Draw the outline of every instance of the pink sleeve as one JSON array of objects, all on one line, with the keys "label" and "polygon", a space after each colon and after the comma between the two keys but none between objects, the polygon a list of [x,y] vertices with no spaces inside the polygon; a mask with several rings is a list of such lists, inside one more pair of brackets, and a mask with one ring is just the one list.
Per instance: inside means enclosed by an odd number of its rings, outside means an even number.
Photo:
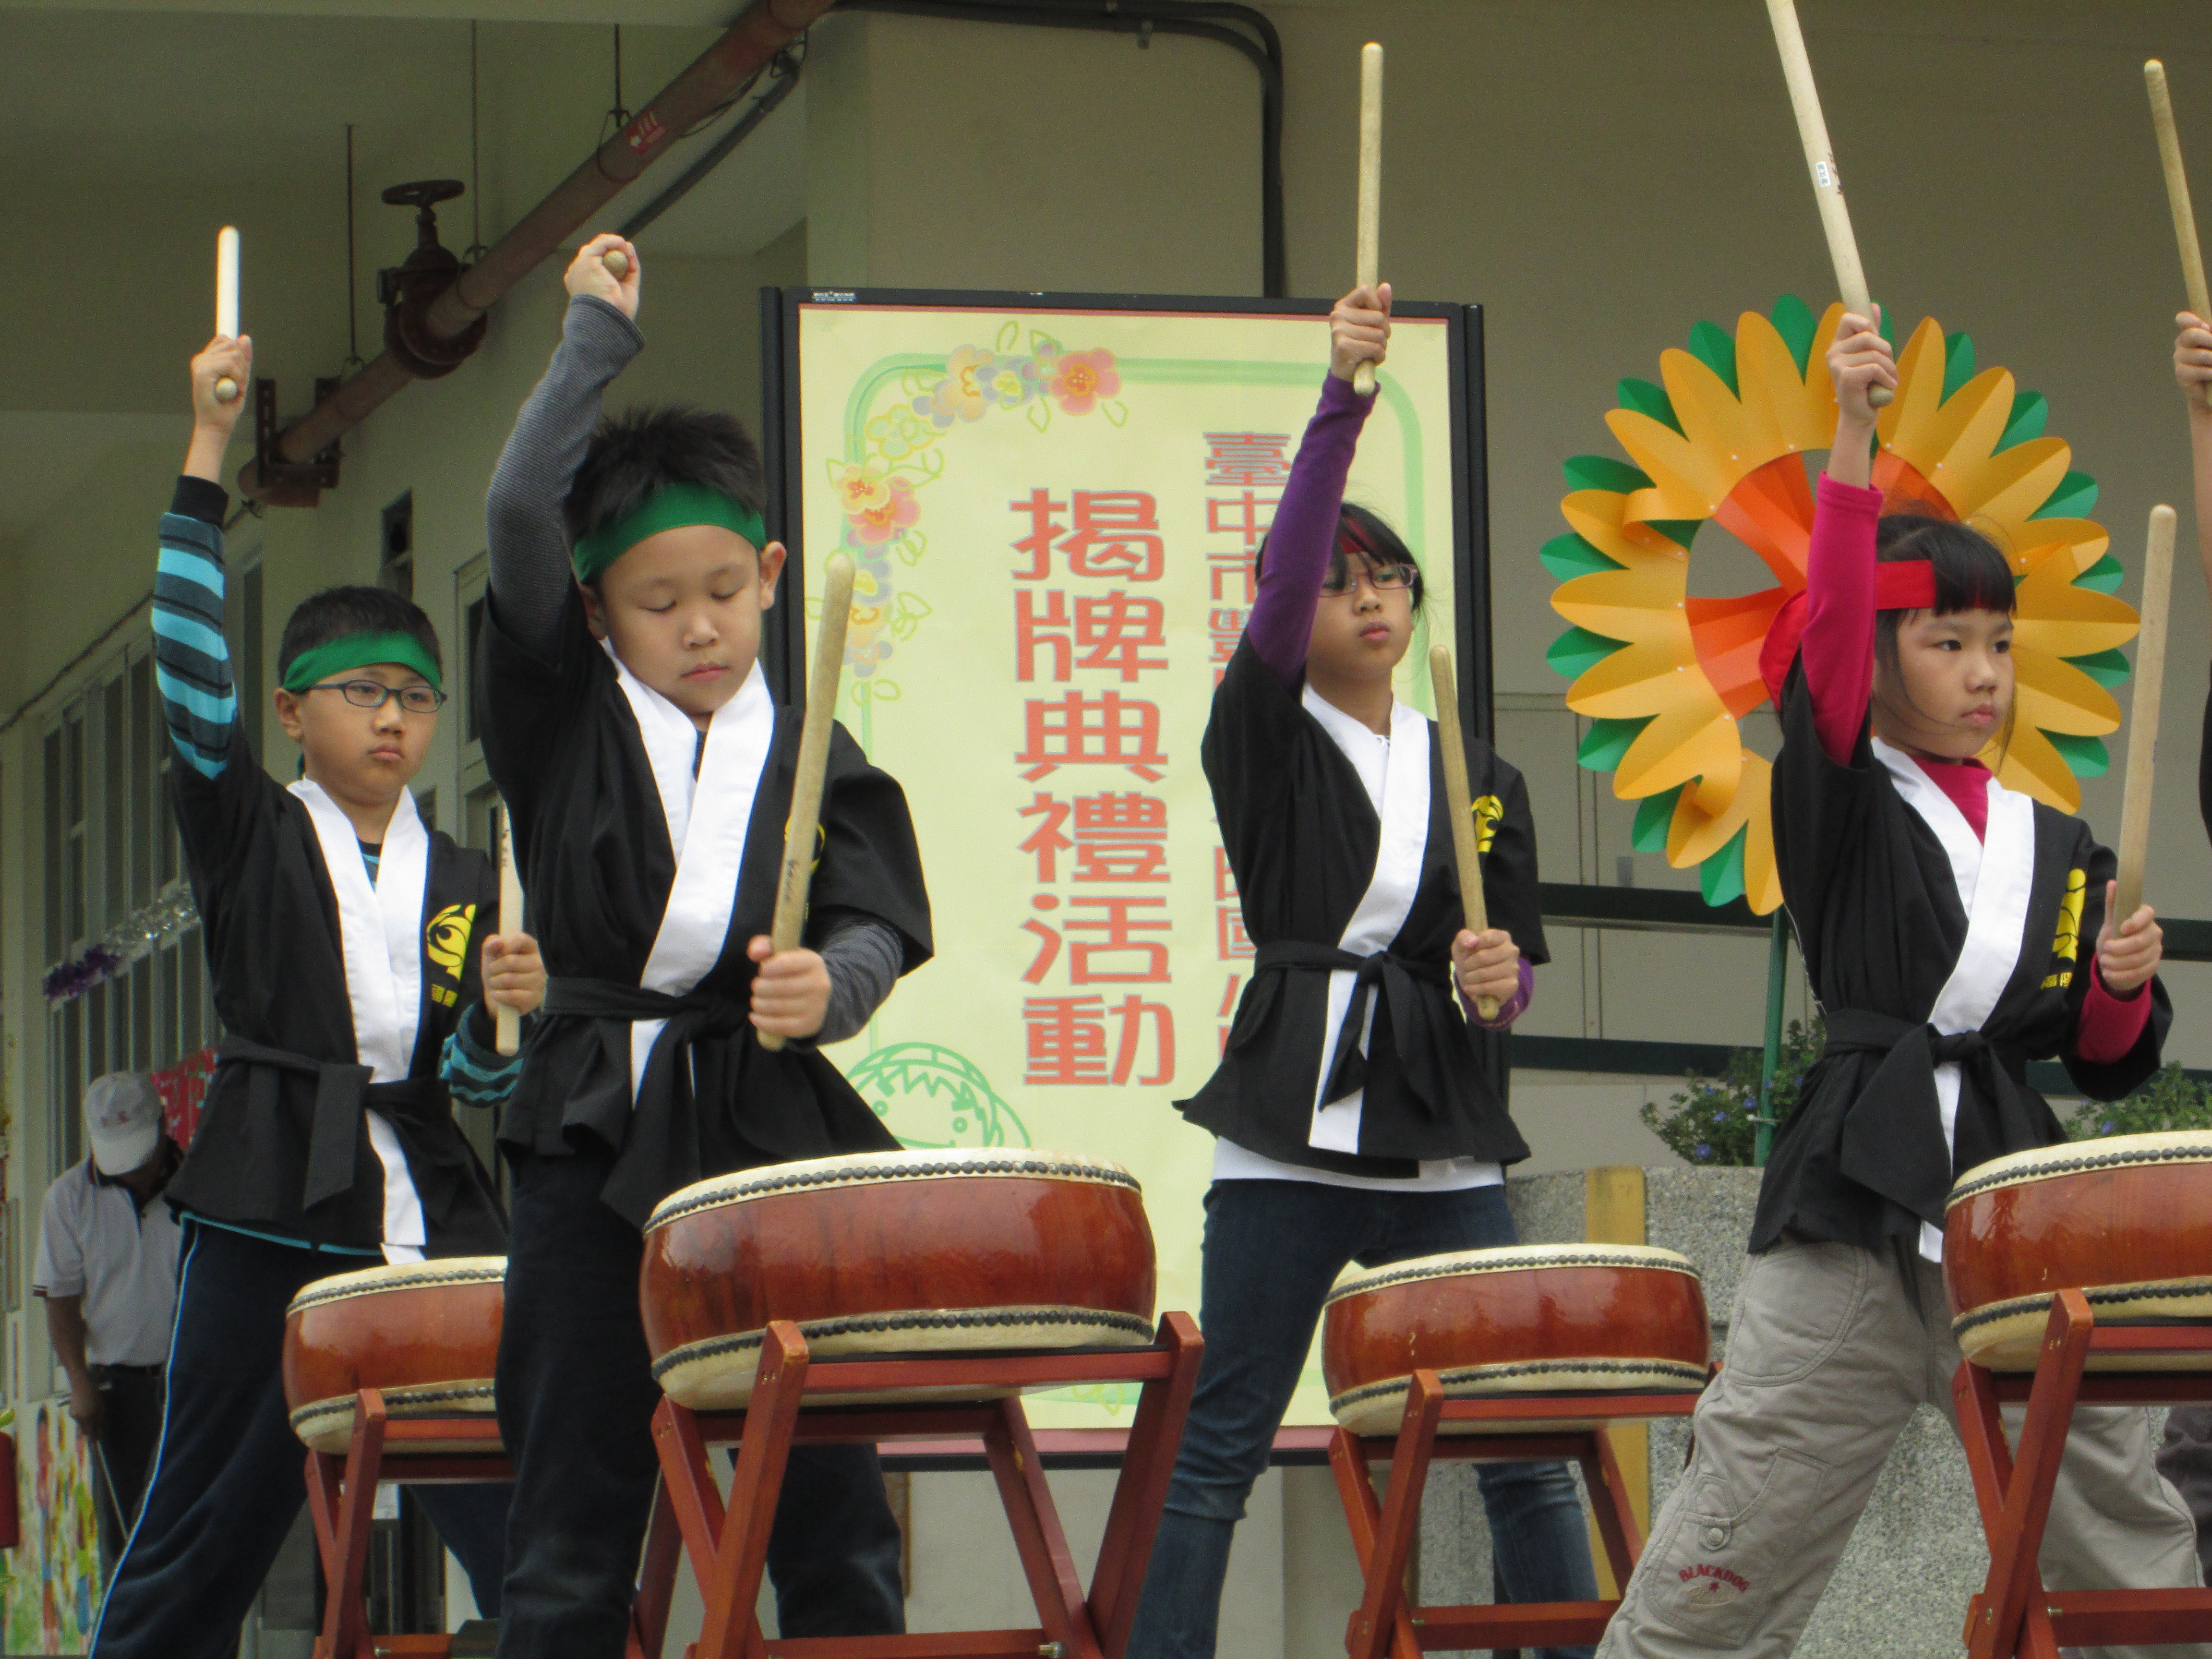
[{"label": "pink sleeve", "polygon": [[2083,1060],[2096,1065],[2110,1065],[2124,1058],[2134,1047],[2146,1027],[2153,1001],[2147,984],[2125,1000],[2106,989],[2093,953],[2090,963],[2091,982],[2079,1015],[2075,1043],[2075,1053]]},{"label": "pink sleeve", "polygon": [[1864,723],[1871,694],[1875,611],[1875,531],[1883,499],[1881,491],[1837,483],[1824,474],[1819,481],[1816,512],[1808,554],[1806,624],[1802,641],[1802,658],[1822,747],[1836,764],[1849,764]]}]

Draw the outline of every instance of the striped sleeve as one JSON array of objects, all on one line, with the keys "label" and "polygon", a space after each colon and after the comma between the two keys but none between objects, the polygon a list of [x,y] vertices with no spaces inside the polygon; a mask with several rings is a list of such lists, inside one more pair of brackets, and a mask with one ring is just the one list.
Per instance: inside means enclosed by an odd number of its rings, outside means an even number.
[{"label": "striped sleeve", "polygon": [[489,1021],[489,1011],[474,1006],[465,1011],[442,1048],[438,1073],[455,1104],[487,1108],[498,1105],[511,1093],[522,1064],[522,1055],[503,1056],[478,1040],[473,1029],[480,1011]]},{"label": "striped sleeve", "polygon": [[226,765],[237,708],[231,664],[222,629],[224,589],[222,518],[228,499],[220,487],[198,478],[181,477],[172,508],[161,520],[153,618],[155,679],[167,726],[179,756],[205,778],[216,776]]}]

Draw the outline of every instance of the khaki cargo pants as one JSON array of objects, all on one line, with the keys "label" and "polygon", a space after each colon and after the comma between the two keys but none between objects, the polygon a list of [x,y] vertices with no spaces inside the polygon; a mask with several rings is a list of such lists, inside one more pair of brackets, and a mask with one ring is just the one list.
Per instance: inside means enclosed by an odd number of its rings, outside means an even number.
[{"label": "khaki cargo pants", "polygon": [[[1935,1404],[1956,1425],[1950,1384],[1961,1355],[1952,1337],[1940,1268],[1916,1256],[1786,1239],[1750,1262],[1735,1308],[1723,1372],[1695,1411],[1693,1456],[1658,1516],[1622,1604],[1599,1650],[1600,1659],[1679,1659],[1717,1654],[1778,1659],[1793,1650],[1871,1493],[1880,1468],[1917,1405]],[[2039,1559],[2048,1589],[2199,1587],[2202,1580],[2191,1512],[2154,1468],[2148,1423],[2141,1407],[2076,1412]],[[2212,1645],[2087,1650],[2098,1654],[2212,1659]]]}]

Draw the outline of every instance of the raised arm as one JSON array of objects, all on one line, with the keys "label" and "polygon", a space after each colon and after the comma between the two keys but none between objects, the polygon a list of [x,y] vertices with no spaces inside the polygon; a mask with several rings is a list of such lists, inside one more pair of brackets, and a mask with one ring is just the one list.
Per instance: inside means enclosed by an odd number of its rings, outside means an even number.
[{"label": "raised arm", "polygon": [[[558,627],[573,580],[562,507],[599,417],[604,389],[643,348],[643,338],[635,323],[641,271],[635,249],[618,236],[603,234],[584,245],[563,278],[570,296],[562,337],[545,374],[525,403],[487,491],[489,586],[501,629],[532,654],[550,659],[558,646]],[[628,272],[617,280],[605,268],[604,255],[617,248],[628,253]]]},{"label": "raised arm", "polygon": [[[2175,349],[2175,374],[2184,393],[2191,437],[2195,515],[2199,555],[2208,587],[2212,592],[2212,410],[2205,402],[2208,385],[2212,385],[2212,323],[2185,311],[2176,318],[2180,330]],[[2200,743],[2198,790],[2200,813],[2209,836],[2212,836],[2212,695],[2208,695],[2204,726]]]},{"label": "raised arm", "polygon": [[1376,399],[1356,393],[1352,379],[1360,362],[1382,362],[1387,351],[1390,289],[1388,283],[1355,290],[1340,301],[1331,314],[1331,360],[1318,408],[1304,433],[1267,534],[1258,589],[1245,632],[1256,653],[1287,689],[1297,690],[1303,675],[1322,584],[1336,545],[1337,528],[1348,472],[1360,432]]},{"label": "raised arm", "polygon": [[1815,520],[1808,554],[1806,623],[1800,649],[1822,748],[1837,764],[1849,763],[1865,720],[1871,694],[1875,613],[1875,535],[1882,498],[1870,485],[1875,416],[1867,395],[1874,384],[1894,387],[1898,380],[1888,344],[1872,321],[1846,313],[1827,356],[1831,379],[1837,390],[1840,416],[1826,471],[1819,485]]},{"label": "raised arm", "polygon": [[153,618],[155,674],[166,722],[180,758],[203,776],[214,778],[227,764],[237,711],[234,677],[223,631],[224,589],[223,530],[229,499],[221,482],[226,451],[245,398],[220,401],[213,395],[216,380],[228,377],[242,388],[251,380],[251,339],[217,337],[191,361],[192,437],[170,508],[161,519]]},{"label": "raised arm", "polygon": [[2180,330],[2175,349],[2176,378],[2183,391],[2190,423],[2194,501],[2199,554],[2209,588],[2212,590],[2212,408],[2206,404],[2206,387],[2212,383],[2212,323],[2184,311],[2176,319]]}]

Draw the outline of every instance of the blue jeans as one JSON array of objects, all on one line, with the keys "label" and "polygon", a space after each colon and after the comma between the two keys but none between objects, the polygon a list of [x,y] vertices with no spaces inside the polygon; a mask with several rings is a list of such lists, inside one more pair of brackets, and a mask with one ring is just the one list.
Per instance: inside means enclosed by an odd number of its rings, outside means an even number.
[{"label": "blue jeans", "polygon": [[[1297,1386],[1328,1289],[1348,1263],[1373,1267],[1434,1254],[1509,1245],[1516,1241],[1502,1187],[1437,1193],[1370,1191],[1285,1179],[1216,1182],[1206,1199],[1200,1321],[1206,1341],[1198,1382],[1127,1650],[1127,1659],[1212,1659],[1232,1534]],[[1479,1476],[1504,1600],[1522,1602],[1594,1599],[1598,1593],[1577,1488],[1564,1463],[1482,1464]],[[1554,1659],[1587,1659],[1587,1648],[1542,1650]]]}]

